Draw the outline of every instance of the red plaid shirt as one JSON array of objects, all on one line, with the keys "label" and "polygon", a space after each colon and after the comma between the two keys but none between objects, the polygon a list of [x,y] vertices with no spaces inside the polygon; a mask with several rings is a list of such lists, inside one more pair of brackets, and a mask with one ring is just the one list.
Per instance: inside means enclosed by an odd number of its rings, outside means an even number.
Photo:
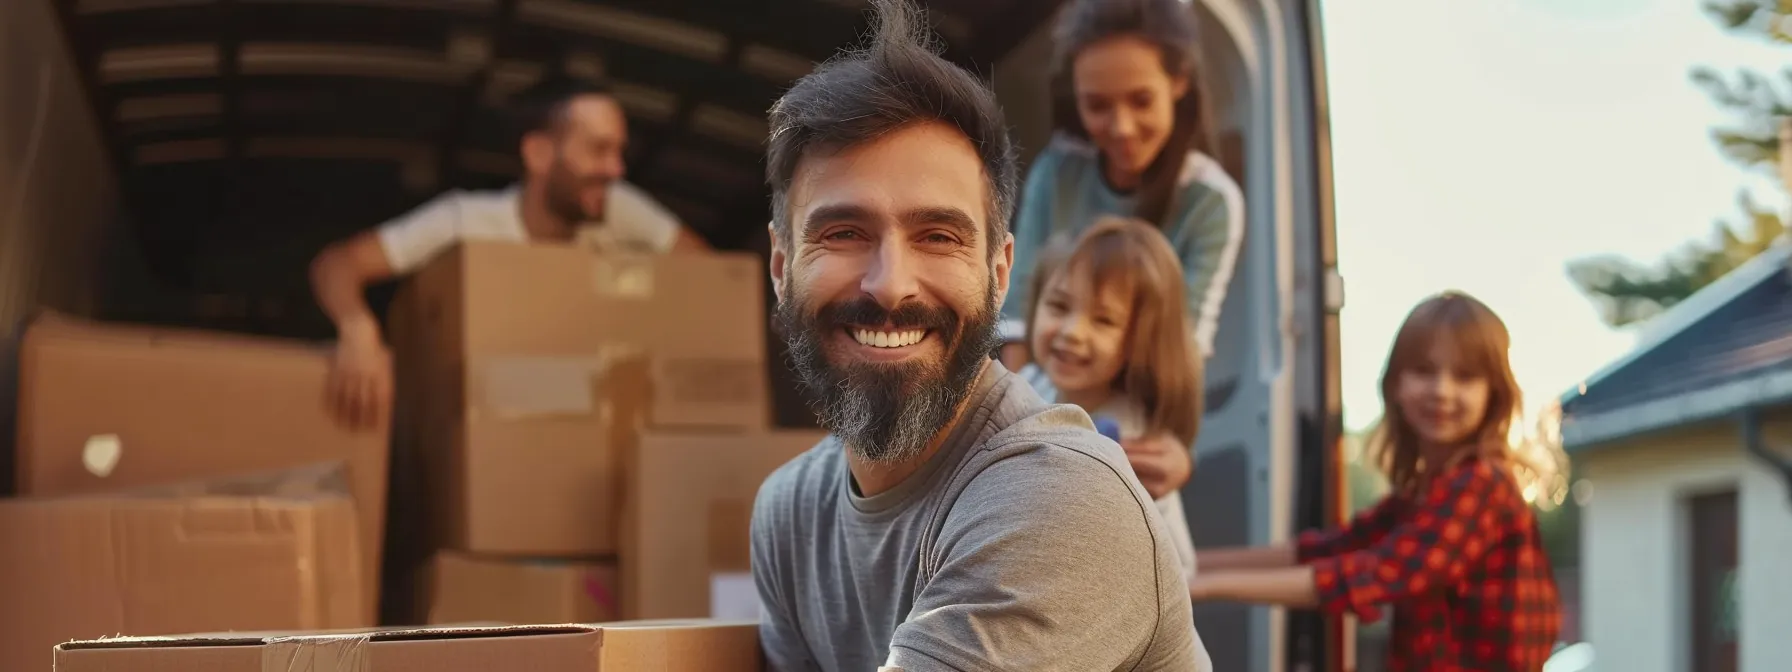
[{"label": "red plaid shirt", "polygon": [[1514,481],[1501,469],[1480,459],[1470,459],[1432,481],[1416,500],[1391,496],[1358,515],[1343,529],[1325,532],[1307,531],[1298,538],[1297,559],[1313,568],[1322,610],[1353,613],[1367,621],[1378,619],[1383,604],[1394,608],[1388,672],[1537,672],[1555,645],[1561,620],[1557,591],[1532,513]]}]

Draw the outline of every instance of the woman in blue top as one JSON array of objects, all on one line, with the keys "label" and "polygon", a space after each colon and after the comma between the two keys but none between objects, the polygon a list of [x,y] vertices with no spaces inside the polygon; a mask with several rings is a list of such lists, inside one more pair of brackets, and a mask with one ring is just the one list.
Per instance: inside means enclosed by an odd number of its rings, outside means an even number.
[{"label": "woman in blue top", "polygon": [[[1217,321],[1243,237],[1244,217],[1241,191],[1216,160],[1197,58],[1195,16],[1184,0],[1073,0],[1061,13],[1054,35],[1057,44],[1052,85],[1055,138],[1034,160],[1023,189],[1016,221],[1012,287],[1027,287],[1039,254],[1053,236],[1073,236],[1106,215],[1132,216],[1156,224],[1180,258],[1186,277],[1191,333],[1203,356],[1210,355]],[[1017,341],[1029,297],[1011,297],[1004,303],[1004,334]]]}]

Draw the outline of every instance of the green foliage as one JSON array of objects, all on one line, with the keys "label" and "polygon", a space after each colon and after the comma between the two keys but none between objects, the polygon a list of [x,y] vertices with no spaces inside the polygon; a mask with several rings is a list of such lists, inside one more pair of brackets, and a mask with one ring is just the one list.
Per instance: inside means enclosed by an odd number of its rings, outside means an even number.
[{"label": "green foliage", "polygon": [[1744,224],[1739,227],[1720,221],[1715,223],[1711,240],[1690,242],[1657,264],[1645,265],[1612,254],[1569,262],[1568,275],[1580,290],[1593,300],[1610,326],[1620,327],[1645,321],[1668,309],[1770,247],[1786,232],[1786,225],[1777,212],[1757,204],[1744,192],[1739,195],[1739,207],[1744,215]]},{"label": "green foliage", "polygon": [[[1611,326],[1620,327],[1645,321],[1677,304],[1771,246],[1787,230],[1781,214],[1755,204],[1745,191],[1738,199],[1743,220],[1739,223],[1717,222],[1712,242],[1693,241],[1654,264],[1642,264],[1611,255],[1571,261],[1567,271],[1572,282],[1597,305],[1603,319]],[[1731,78],[1710,67],[1699,67],[1690,72],[1692,81],[1735,118],[1732,124],[1710,130],[1712,140],[1722,154],[1738,165],[1778,176],[1780,172],[1779,123],[1792,115],[1792,68],[1775,77],[1741,69]],[[1735,0],[1705,3],[1704,10],[1718,25],[1733,33],[1777,44],[1792,45],[1792,0]]]}]

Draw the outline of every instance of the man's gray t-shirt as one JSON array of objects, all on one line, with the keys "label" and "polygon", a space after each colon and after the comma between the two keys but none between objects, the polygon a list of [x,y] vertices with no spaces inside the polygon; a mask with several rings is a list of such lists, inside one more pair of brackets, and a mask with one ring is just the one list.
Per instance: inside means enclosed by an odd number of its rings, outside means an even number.
[{"label": "man's gray t-shirt", "polygon": [[936,455],[898,487],[870,497],[860,497],[849,473],[844,447],[833,436],[779,469],[760,487],[752,519],[752,566],[762,605],[760,637],[771,669],[873,672],[885,664],[910,672],[942,670],[1208,670],[1211,664],[1193,629],[1189,596],[1174,549],[1149,496],[1137,482],[1119,446],[1095,433],[1086,413],[1074,406],[1047,405],[1026,383],[992,361],[981,375],[966,412]]}]

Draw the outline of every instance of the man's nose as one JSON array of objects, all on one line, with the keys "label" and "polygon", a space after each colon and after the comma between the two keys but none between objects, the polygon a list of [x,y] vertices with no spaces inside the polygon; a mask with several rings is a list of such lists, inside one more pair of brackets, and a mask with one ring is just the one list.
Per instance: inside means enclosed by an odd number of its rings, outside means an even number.
[{"label": "man's nose", "polygon": [[861,284],[861,290],[872,297],[886,309],[893,309],[905,301],[916,297],[919,290],[918,276],[912,256],[900,236],[885,236],[879,242]]}]

